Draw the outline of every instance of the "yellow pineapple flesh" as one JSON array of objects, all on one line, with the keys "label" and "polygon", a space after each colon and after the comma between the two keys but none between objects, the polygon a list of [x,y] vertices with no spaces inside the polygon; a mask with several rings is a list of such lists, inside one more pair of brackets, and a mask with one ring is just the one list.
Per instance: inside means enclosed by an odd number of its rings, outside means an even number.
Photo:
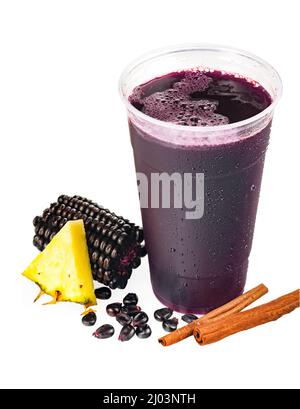
[{"label": "yellow pineapple flesh", "polygon": [[24,276],[33,281],[40,287],[41,291],[37,298],[44,293],[53,297],[52,303],[59,301],[69,301],[83,304],[86,308],[97,303],[94,291],[93,279],[88,250],[83,220],[77,220],[75,221],[69,221],[56,235],[47,246],[33,261],[23,273]]}]

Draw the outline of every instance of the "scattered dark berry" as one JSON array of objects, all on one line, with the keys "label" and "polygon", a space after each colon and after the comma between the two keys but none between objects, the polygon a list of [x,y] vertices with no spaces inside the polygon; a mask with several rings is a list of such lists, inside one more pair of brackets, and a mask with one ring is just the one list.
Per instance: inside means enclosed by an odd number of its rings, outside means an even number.
[{"label": "scattered dark berry", "polygon": [[109,338],[113,336],[114,334],[114,330],[113,326],[109,325],[110,324],[105,324],[98,328],[93,334],[96,338],[103,339]]},{"label": "scattered dark berry", "polygon": [[198,317],[196,315],[192,314],[186,314],[181,317],[181,318],[184,322],[189,323],[190,323],[198,319]]},{"label": "scattered dark berry", "polygon": [[118,315],[120,313],[122,305],[121,303],[114,303],[107,305],[106,310],[107,314],[112,317],[114,317]]},{"label": "scattered dark berry", "polygon": [[106,300],[110,298],[112,294],[111,289],[107,287],[100,287],[102,288],[97,288],[95,291],[96,298],[99,299]]},{"label": "scattered dark berry", "polygon": [[171,332],[177,329],[178,321],[178,319],[176,318],[171,318],[171,319],[164,320],[162,325],[164,330],[168,332]]},{"label": "scattered dark berry", "polygon": [[144,312],[140,311],[142,312],[137,313],[133,318],[133,322],[132,324],[134,327],[139,326],[144,326],[148,321],[148,315]]},{"label": "scattered dark berry", "polygon": [[116,316],[117,323],[118,321],[122,326],[131,324],[132,322],[132,317],[125,313],[121,313]]},{"label": "scattered dark berry", "polygon": [[133,326],[129,325],[124,325],[121,331],[118,339],[123,342],[124,341],[128,341],[134,336],[135,332],[135,330]]},{"label": "scattered dark berry", "polygon": [[97,319],[97,317],[95,313],[94,312],[90,312],[88,313],[82,317],[82,321],[83,325],[88,326],[92,326],[96,323]]},{"label": "scattered dark berry", "polygon": [[149,325],[146,325],[142,327],[137,327],[136,330],[136,335],[140,338],[144,339],[150,337],[152,333],[151,329]]},{"label": "scattered dark berry", "polygon": [[122,307],[122,312],[123,312],[131,316],[133,316],[137,314],[137,313],[141,311],[141,308],[139,306],[133,305],[127,305]]},{"label": "scattered dark berry", "polygon": [[129,293],[124,297],[123,302],[123,304],[126,305],[137,305],[138,301],[138,298],[136,294],[134,293]]},{"label": "scattered dark berry", "polygon": [[171,309],[167,308],[163,308],[156,310],[154,313],[154,318],[158,321],[163,322],[163,321],[168,319],[172,316],[173,312]]}]

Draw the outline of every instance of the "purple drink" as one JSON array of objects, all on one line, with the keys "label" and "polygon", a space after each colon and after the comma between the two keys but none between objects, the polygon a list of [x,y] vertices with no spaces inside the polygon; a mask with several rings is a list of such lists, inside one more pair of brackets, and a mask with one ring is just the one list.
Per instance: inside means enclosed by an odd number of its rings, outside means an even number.
[{"label": "purple drink", "polygon": [[[129,115],[129,125],[135,161],[136,171],[145,175],[149,180],[154,172],[204,174],[204,216],[196,221],[185,218],[186,210],[184,205],[180,208],[141,208],[146,243],[148,251],[153,290],[162,303],[173,309],[183,312],[204,313],[229,301],[243,292],[247,274],[248,260],[251,248],[266,149],[268,145],[272,118],[270,114],[251,126],[246,122],[271,109],[274,95],[256,82],[241,75],[237,76],[220,69],[207,71],[182,69],[136,84],[126,96],[134,109],[142,114]],[[144,114],[151,118],[147,125],[143,120]],[[244,122],[248,130],[238,128]]]}]

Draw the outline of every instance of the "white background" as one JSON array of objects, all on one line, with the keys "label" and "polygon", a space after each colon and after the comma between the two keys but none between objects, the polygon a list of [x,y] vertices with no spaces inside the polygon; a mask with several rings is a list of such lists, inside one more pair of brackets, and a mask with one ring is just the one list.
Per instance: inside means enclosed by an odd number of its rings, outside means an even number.
[{"label": "white background", "polygon": [[[118,94],[117,85],[120,72],[132,59],[151,49],[177,43],[194,42],[221,43],[246,49],[266,59],[276,67],[283,79],[284,95],[277,109],[273,126],[271,145],[267,157],[247,289],[264,281],[270,288],[269,300],[299,287],[299,145],[299,14],[296,1],[203,1],[199,0],[105,1],[20,1],[9,0],[0,2],[0,122],[1,138],[0,163],[1,177],[0,266],[1,282],[0,385],[10,387],[80,387],[115,388],[119,387],[206,388],[299,387],[300,310],[276,322],[229,338],[217,344],[201,348],[191,339],[169,348],[162,348],[156,338],[163,333],[160,324],[152,319],[153,336],[147,340],[135,339],[127,343],[119,343],[116,336],[109,340],[97,340],[91,337],[92,329],[83,327],[80,321],[81,306],[63,303],[55,306],[31,304],[38,288],[19,275],[37,253],[32,245],[32,218],[62,193],[86,195],[134,221],[140,222],[140,218],[133,163],[124,108]],[[143,260],[142,266],[133,276],[127,289],[138,293],[142,307],[150,314],[161,305],[152,294],[147,261]],[[98,309],[98,324],[113,322],[105,315],[103,302]],[[127,291],[114,292],[112,301],[120,300]]]}]

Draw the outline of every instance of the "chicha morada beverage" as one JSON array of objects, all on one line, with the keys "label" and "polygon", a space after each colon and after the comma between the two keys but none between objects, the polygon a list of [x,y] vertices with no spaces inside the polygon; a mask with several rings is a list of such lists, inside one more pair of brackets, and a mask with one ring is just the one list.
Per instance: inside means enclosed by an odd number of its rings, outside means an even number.
[{"label": "chicha morada beverage", "polygon": [[[204,216],[197,220],[190,220],[185,217],[186,208],[142,208],[142,215],[145,238],[148,252],[153,290],[162,303],[173,309],[185,312],[204,313],[225,303],[242,293],[245,283],[253,235],[266,149],[268,145],[271,121],[262,129],[250,137],[243,137],[232,140],[220,139],[213,143],[198,143],[185,145],[184,141],[173,144],[158,138],[154,138],[145,130],[135,124],[129,117],[130,134],[134,152],[136,171],[145,174],[150,181],[152,172],[183,173],[204,173]],[[133,89],[128,101],[135,107],[148,116],[169,123],[186,126],[201,127],[226,125],[245,120],[265,110],[272,102],[271,95],[256,82],[226,72],[187,70],[168,74],[154,79]]]}]

